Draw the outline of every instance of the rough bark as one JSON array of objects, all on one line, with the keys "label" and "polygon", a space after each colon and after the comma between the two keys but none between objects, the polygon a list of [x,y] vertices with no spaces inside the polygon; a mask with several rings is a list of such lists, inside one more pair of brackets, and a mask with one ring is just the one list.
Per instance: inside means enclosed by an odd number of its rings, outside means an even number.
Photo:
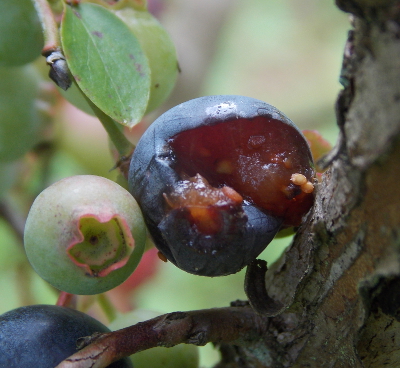
[{"label": "rough bark", "polygon": [[259,364],[264,367],[363,367],[400,366],[398,343],[400,339],[400,193],[397,189],[400,176],[400,1],[344,1],[337,0],[338,7],[354,14],[353,25],[345,51],[342,76],[345,87],[337,99],[337,118],[340,129],[338,144],[324,162],[328,167],[318,188],[315,205],[285,256],[268,271],[266,281],[269,297],[288,308],[282,313],[269,319],[268,336],[275,336],[280,354],[276,355],[276,347],[267,341],[262,345],[236,349],[235,353],[225,347],[224,362],[218,367],[254,367],[255,350],[260,357]]}]

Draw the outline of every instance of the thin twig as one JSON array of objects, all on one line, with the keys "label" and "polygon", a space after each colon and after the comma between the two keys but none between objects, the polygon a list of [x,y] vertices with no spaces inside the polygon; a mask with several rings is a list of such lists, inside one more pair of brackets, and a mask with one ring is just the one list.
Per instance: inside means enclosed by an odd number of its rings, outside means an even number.
[{"label": "thin twig", "polygon": [[32,0],[42,25],[44,37],[44,46],[42,50],[42,55],[47,56],[53,52],[61,50],[60,38],[59,35],[58,26],[53,13],[49,4],[47,0]]},{"label": "thin twig", "polygon": [[59,295],[56,305],[59,306],[68,307],[74,309],[76,309],[77,303],[77,295],[61,291],[61,292]]},{"label": "thin twig", "polygon": [[268,320],[260,316],[251,307],[228,307],[194,311],[169,313],[115,332],[97,335],[82,339],[81,344],[82,350],[63,361],[55,368],[101,368],[106,367],[113,362],[140,351],[159,346],[170,347],[183,343],[201,346],[209,342],[220,343],[229,343],[237,345],[245,345],[250,342],[260,339],[265,336],[268,324]]}]

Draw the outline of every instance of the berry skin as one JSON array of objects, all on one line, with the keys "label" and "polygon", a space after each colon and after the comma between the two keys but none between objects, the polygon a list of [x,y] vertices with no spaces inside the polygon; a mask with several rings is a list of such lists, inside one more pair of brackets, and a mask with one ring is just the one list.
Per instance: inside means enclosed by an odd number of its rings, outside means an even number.
[{"label": "berry skin", "polygon": [[146,231],[139,207],[130,193],[114,182],[104,178],[90,175],[81,175],[62,179],[44,190],[35,200],[29,212],[24,231],[24,243],[27,256],[35,271],[44,279],[60,290],[75,294],[95,294],[104,292],[113,288],[127,279],[137,266],[144,251]]},{"label": "berry skin", "polygon": [[180,268],[190,273],[207,276],[217,276],[235,273],[254,260],[269,243],[280,229],[299,225],[302,217],[312,207],[314,171],[312,156],[306,140],[294,123],[274,107],[256,99],[239,96],[208,96],[189,101],[175,107],[158,118],[142,136],[132,157],[129,176],[130,190],[140,205],[150,232],[156,245],[165,257]]},{"label": "berry skin", "polygon": [[[49,305],[32,305],[11,310],[0,316],[0,367],[15,368],[27,368],[31,367],[52,368],[77,351],[77,340],[82,337],[89,336],[96,332],[105,333],[110,331],[107,327],[93,318],[79,311],[64,307]],[[129,358],[125,358],[109,365],[108,368],[132,368]]]}]

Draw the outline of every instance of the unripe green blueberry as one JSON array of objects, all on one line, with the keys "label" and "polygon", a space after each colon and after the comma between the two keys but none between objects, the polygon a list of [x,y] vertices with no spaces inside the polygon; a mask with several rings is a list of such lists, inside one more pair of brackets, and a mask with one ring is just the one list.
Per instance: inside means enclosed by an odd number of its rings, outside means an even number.
[{"label": "unripe green blueberry", "polygon": [[102,177],[87,175],[79,175],[60,180],[44,190],[35,200],[29,212],[24,233],[24,243],[27,256],[32,266],[41,277],[60,290],[75,294],[95,294],[104,292],[113,288],[127,279],[139,262],[144,250],[146,235],[145,227],[139,207],[129,192],[114,182]]},{"label": "unripe green blueberry", "polygon": [[[199,364],[199,349],[197,346],[189,344],[180,344],[169,348],[163,347],[157,347],[138,352],[130,356],[130,358],[135,368],[197,368]],[[115,331],[158,316],[161,314],[154,311],[138,309],[128,313],[118,315],[116,319],[108,326],[111,330]]]},{"label": "unripe green blueberry", "polygon": [[[97,320],[82,312],[70,308],[52,305],[30,305],[8,311],[0,316],[0,368],[24,368],[28,367],[47,368],[53,368],[77,351],[77,340],[96,333],[106,333],[110,330]],[[124,358],[107,366],[107,368],[133,368],[128,358]]]},{"label": "unripe green blueberry", "polygon": [[17,1],[0,1],[0,65],[5,66],[18,66],[26,64],[32,61],[39,56],[44,43],[41,25],[32,0],[19,0]]},{"label": "unripe green blueberry", "polygon": [[0,161],[4,162],[16,160],[27,152],[39,141],[42,125],[42,123],[37,104],[37,100],[39,92],[39,76],[36,70],[30,65],[22,67],[0,67],[0,157]]},{"label": "unripe green blueberry", "polygon": [[178,73],[178,65],[175,47],[168,33],[160,23],[153,15],[146,11],[136,10],[127,6],[115,11],[115,14],[123,20],[131,30],[137,38],[148,59],[151,72],[151,79],[150,96],[146,112],[147,114],[162,104],[169,95],[175,84]]}]

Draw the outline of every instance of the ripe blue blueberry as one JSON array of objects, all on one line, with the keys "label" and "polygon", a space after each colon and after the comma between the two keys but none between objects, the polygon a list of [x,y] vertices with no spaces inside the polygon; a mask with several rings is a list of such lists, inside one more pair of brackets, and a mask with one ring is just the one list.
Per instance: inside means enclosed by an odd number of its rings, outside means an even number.
[{"label": "ripe blue blueberry", "polygon": [[[81,312],[68,308],[50,305],[32,305],[11,310],[0,316],[0,367],[15,368],[28,368],[32,367],[53,368],[65,359],[77,351],[77,340],[82,337],[89,336],[96,332],[105,333],[110,331],[107,327],[93,318]],[[109,365],[109,368],[133,368],[130,360],[126,358]]]}]

